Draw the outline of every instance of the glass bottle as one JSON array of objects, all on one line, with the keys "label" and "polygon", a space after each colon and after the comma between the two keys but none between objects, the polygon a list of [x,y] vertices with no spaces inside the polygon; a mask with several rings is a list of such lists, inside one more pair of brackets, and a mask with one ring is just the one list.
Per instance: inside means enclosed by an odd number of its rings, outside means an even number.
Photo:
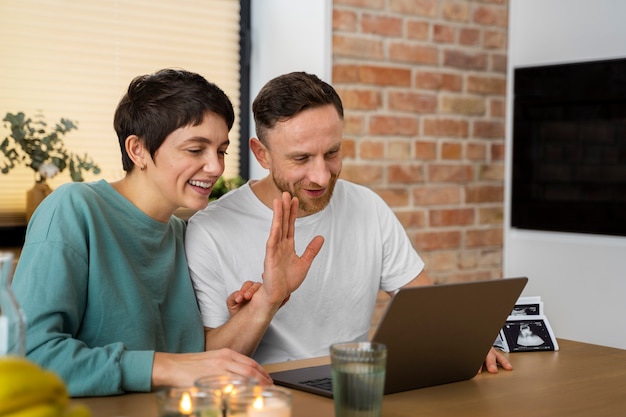
[{"label": "glass bottle", "polygon": [[0,356],[8,355],[25,356],[25,323],[23,314],[11,290],[11,282],[13,273],[14,261],[13,253],[8,252],[0,252]]}]

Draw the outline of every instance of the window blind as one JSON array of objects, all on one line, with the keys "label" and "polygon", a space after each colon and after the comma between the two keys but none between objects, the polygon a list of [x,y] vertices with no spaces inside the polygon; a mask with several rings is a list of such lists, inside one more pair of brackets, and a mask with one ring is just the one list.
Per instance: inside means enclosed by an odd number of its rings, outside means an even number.
[{"label": "window blind", "polygon": [[[123,177],[119,146],[113,127],[113,115],[117,104],[133,77],[168,67],[181,68],[199,73],[222,88],[233,102],[238,120],[240,115],[239,60],[239,14],[240,4],[237,0],[55,0],[8,0],[0,2],[0,57],[0,119],[8,112],[16,113],[21,111],[32,117],[37,113],[42,113],[49,125],[53,125],[63,117],[76,122],[79,128],[67,134],[64,141],[68,150],[81,155],[87,152],[103,170],[99,175],[87,174],[85,180],[90,181],[102,178],[112,182]],[[34,171],[20,165],[6,174],[0,174],[0,225],[17,224],[24,221],[26,191],[34,185]],[[239,171],[239,126],[237,121],[231,130],[225,177],[235,176]],[[48,181],[52,189],[71,180],[67,170]],[[8,129],[2,126],[2,139],[7,135]]]}]

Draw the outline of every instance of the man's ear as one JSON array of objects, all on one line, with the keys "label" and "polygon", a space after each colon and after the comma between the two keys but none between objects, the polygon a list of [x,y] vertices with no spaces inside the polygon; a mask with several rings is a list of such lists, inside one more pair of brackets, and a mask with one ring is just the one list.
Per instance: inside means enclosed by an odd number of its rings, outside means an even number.
[{"label": "man's ear", "polygon": [[265,169],[269,169],[270,165],[270,160],[269,151],[265,145],[256,137],[252,137],[249,141],[249,146],[259,164]]},{"label": "man's ear", "polygon": [[131,135],[126,138],[125,143],[126,152],[135,165],[142,170],[146,168],[146,162],[145,158],[146,150],[138,136],[134,135]]}]

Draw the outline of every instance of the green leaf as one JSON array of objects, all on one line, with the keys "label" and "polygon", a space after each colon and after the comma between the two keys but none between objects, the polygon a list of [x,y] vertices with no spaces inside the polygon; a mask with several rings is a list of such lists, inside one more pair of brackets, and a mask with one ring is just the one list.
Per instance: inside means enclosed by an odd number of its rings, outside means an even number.
[{"label": "green leaf", "polygon": [[53,128],[49,128],[42,114],[36,114],[33,119],[27,117],[23,112],[13,113],[7,112],[2,120],[11,133],[1,140],[0,149],[4,158],[0,158],[2,164],[1,173],[6,174],[17,165],[23,164],[37,171],[42,163],[51,162],[62,172],[67,168],[69,163],[71,177],[73,181],[83,181],[83,171],[90,171],[96,174],[100,173],[100,169],[87,154],[81,159],[68,152],[63,141],[67,133],[77,129],[77,123],[69,119],[61,118],[59,122],[55,123]]}]

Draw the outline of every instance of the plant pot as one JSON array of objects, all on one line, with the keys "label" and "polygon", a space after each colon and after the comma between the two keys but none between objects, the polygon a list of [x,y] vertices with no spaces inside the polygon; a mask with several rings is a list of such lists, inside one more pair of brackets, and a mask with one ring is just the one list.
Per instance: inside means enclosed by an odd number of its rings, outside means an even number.
[{"label": "plant pot", "polygon": [[49,195],[53,191],[46,182],[42,183],[36,183],[31,189],[27,191],[26,198],[26,220],[28,224],[32,215],[37,207],[45,197]]}]

